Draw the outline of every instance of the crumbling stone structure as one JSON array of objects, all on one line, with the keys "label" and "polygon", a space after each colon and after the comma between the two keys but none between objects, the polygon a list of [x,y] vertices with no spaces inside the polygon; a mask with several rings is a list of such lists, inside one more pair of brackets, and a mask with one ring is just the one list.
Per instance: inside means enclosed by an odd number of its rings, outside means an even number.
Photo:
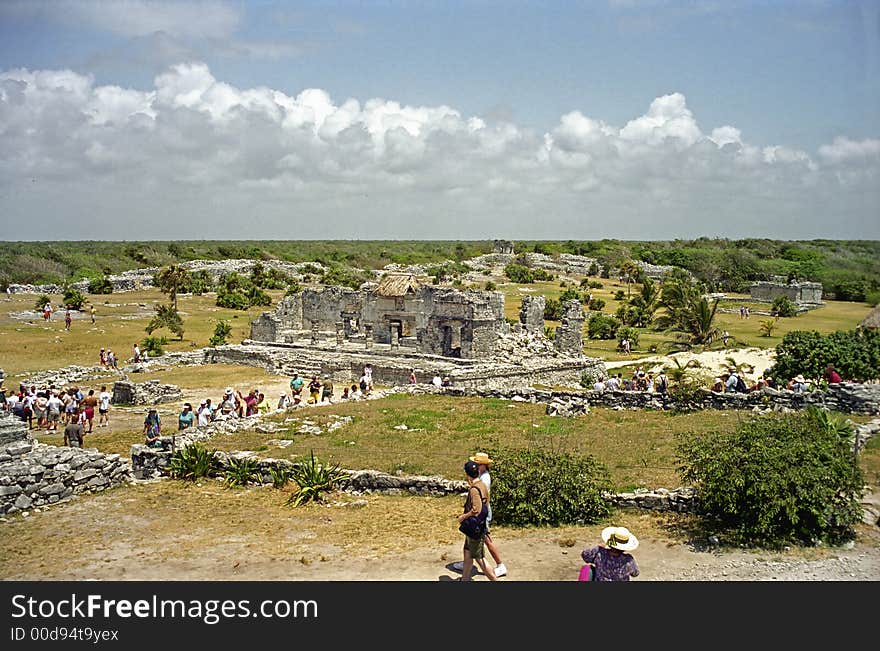
[{"label": "crumbling stone structure", "polygon": [[150,405],[178,401],[182,396],[182,392],[178,386],[170,384],[160,384],[158,380],[151,380],[146,382],[137,384],[129,381],[116,381],[113,386],[111,402],[115,404]]},{"label": "crumbling stone structure", "polygon": [[495,239],[493,243],[493,253],[498,254],[514,254],[514,243],[511,241]]},{"label": "crumbling stone structure", "polygon": [[753,301],[771,302],[781,296],[785,296],[798,305],[807,306],[817,306],[822,304],[823,287],[821,283],[809,282],[796,282],[788,283],[773,281],[762,281],[751,284],[750,295]]},{"label": "crumbling stone structure", "polygon": [[546,300],[544,296],[525,296],[522,300],[519,319],[523,330],[530,333],[534,333],[543,334],[544,328],[544,313],[546,304]]},{"label": "crumbling stone structure", "polygon": [[582,356],[583,346],[583,332],[584,316],[581,304],[578,300],[568,300],[562,305],[563,312],[560,326],[556,329],[555,342],[556,347],[560,352],[574,356]]},{"label": "crumbling stone structure", "polygon": [[492,357],[498,335],[509,332],[509,326],[504,317],[504,295],[498,292],[453,289],[421,284],[411,275],[390,274],[375,287],[358,290],[335,286],[318,289],[307,289],[282,299],[274,312],[266,312],[252,323],[250,340],[262,342],[292,343],[310,331],[329,332],[334,338],[340,327],[345,341],[364,341],[366,345],[381,343],[415,352],[470,359]]}]

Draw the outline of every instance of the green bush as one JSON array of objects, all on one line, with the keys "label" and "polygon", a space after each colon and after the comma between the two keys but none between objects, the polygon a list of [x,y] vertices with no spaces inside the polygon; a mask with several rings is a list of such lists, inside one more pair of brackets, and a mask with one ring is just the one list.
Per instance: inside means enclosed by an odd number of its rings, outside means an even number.
[{"label": "green bush", "polygon": [[589,300],[587,308],[592,311],[601,312],[604,307],[605,307],[606,303],[604,299],[595,297],[590,302]]},{"label": "green bush", "polygon": [[865,300],[870,306],[875,307],[880,303],[880,291],[871,291],[866,294],[866,298]]},{"label": "green bush", "polygon": [[215,476],[219,471],[221,466],[220,462],[215,456],[215,451],[207,449],[197,443],[191,443],[178,450],[172,455],[169,466],[169,473],[171,477],[188,481]]},{"label": "green bush", "polygon": [[63,305],[75,310],[80,310],[86,301],[85,296],[78,290],[69,286],[64,289],[63,298]]},{"label": "green bush", "polygon": [[588,322],[588,337],[591,339],[598,339],[609,340],[615,338],[617,331],[621,324],[614,316],[598,313],[594,313],[590,318]]},{"label": "green bush", "polygon": [[777,382],[783,384],[798,374],[803,374],[806,378],[817,382],[823,378],[828,364],[832,364],[844,380],[868,381],[880,378],[880,330],[858,330],[838,331],[825,335],[815,331],[793,331],[786,333],[781,342],[777,345],[775,362],[769,372]]},{"label": "green bush", "polygon": [[794,302],[790,300],[787,296],[779,296],[772,302],[771,312],[780,317],[788,318],[797,316],[797,307]]},{"label": "green bush", "polygon": [[40,294],[35,301],[34,306],[35,311],[42,313],[46,304],[51,302],[51,296],[44,294]]},{"label": "green bush", "polygon": [[493,522],[510,526],[584,524],[597,522],[611,513],[611,506],[605,495],[612,490],[608,470],[592,456],[583,456],[570,453],[532,448],[492,450],[489,455],[495,460],[492,476],[492,500]]},{"label": "green bush", "polygon": [[157,357],[164,354],[164,346],[167,345],[167,339],[164,337],[160,337],[148,336],[143,339],[140,346],[141,350],[147,353],[152,357]]},{"label": "green bush", "polygon": [[488,282],[487,280],[484,287],[485,291],[495,291],[497,290],[497,286],[493,281],[489,280]]},{"label": "green bush", "polygon": [[504,273],[511,282],[519,284],[531,284],[536,280],[533,271],[529,268],[522,265],[511,264],[504,267]]},{"label": "green bush", "polygon": [[624,290],[616,290],[614,294],[614,300],[618,301],[622,301],[626,300],[626,296]]},{"label": "green bush", "polygon": [[90,279],[88,286],[88,293],[94,295],[101,295],[112,294],[113,288],[112,283],[106,274],[102,276]]},{"label": "green bush", "polygon": [[621,341],[625,338],[629,340],[631,348],[634,349],[639,345],[640,331],[635,328],[627,326],[621,326],[617,329],[615,337],[620,341]]},{"label": "green bush", "polygon": [[861,519],[860,495],[863,485],[862,473],[854,456],[851,429],[843,420],[811,408],[795,415],[753,417],[743,422],[732,432],[704,432],[681,435],[676,446],[681,477],[695,487],[700,513],[732,542],[776,549],[790,543],[811,545],[819,541],[836,544],[853,537],[852,527]]},{"label": "green bush", "polygon": [[231,309],[242,310],[246,310],[249,308],[250,304],[247,296],[239,291],[218,291],[216,301],[217,306]]},{"label": "green bush", "polygon": [[556,299],[550,298],[545,301],[544,316],[542,317],[546,320],[555,321],[560,321],[562,317],[562,305],[560,301]]},{"label": "green bush", "polygon": [[224,320],[218,320],[213,334],[209,341],[209,346],[220,346],[226,344],[227,340],[231,333],[232,327],[230,323]]},{"label": "green bush", "polygon": [[272,481],[273,487],[277,489],[285,488],[290,479],[290,472],[289,468],[282,466],[270,467],[269,471]]}]

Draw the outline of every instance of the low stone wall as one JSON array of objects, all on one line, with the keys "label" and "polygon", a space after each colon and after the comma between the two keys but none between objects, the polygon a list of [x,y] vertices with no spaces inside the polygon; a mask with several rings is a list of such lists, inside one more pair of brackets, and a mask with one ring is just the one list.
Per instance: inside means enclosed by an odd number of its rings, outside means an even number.
[{"label": "low stone wall", "polygon": [[162,384],[157,380],[152,380],[142,383],[135,383],[128,381],[116,381],[113,386],[111,402],[115,404],[146,405],[152,405],[180,400],[182,396],[182,391],[178,386],[171,384]]},{"label": "low stone wall", "polygon": [[880,415],[880,385],[856,384],[831,385],[827,390],[800,394],[792,391],[767,389],[746,394],[730,393],[719,393],[703,390],[701,400],[694,405],[682,405],[676,402],[673,396],[639,391],[593,391],[538,390],[525,386],[517,388],[490,388],[448,387],[439,389],[416,387],[403,389],[418,392],[441,392],[449,395],[491,397],[538,403],[556,403],[558,412],[585,413],[593,406],[620,409],[657,409],[672,410],[684,407],[703,409],[763,411],[796,411],[811,405],[844,413],[871,415]]},{"label": "low stone wall", "polygon": [[0,447],[0,516],[59,502],[76,494],[102,491],[109,487],[130,481],[130,467],[128,462],[117,454],[106,455],[95,450],[52,446],[39,443],[30,438],[24,438]]}]

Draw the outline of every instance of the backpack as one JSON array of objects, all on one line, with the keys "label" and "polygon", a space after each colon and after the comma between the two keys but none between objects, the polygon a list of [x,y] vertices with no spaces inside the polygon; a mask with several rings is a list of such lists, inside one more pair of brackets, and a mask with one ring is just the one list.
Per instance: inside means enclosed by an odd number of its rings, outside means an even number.
[{"label": "backpack", "polygon": [[748,392],[748,388],[743,379],[743,378],[738,376],[737,381],[736,388],[737,392],[746,393]]}]

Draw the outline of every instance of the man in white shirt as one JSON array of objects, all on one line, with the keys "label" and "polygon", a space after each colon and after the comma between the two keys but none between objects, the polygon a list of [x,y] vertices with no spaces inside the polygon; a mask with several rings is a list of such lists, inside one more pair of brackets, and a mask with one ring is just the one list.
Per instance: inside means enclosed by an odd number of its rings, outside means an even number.
[{"label": "man in white shirt", "polygon": [[437,388],[441,388],[442,386],[442,379],[439,375],[435,375],[432,380],[432,385]]},{"label": "man in white shirt", "polygon": [[606,387],[605,383],[601,375],[593,385],[593,390],[601,393],[605,391]]},{"label": "man in white shirt", "polygon": [[110,404],[112,396],[107,390],[107,386],[102,386],[99,396],[99,420],[98,427],[109,426],[109,416],[108,416]]},{"label": "man in white shirt", "polygon": [[606,390],[620,390],[620,385],[618,379],[612,375],[605,382],[605,386]]}]

